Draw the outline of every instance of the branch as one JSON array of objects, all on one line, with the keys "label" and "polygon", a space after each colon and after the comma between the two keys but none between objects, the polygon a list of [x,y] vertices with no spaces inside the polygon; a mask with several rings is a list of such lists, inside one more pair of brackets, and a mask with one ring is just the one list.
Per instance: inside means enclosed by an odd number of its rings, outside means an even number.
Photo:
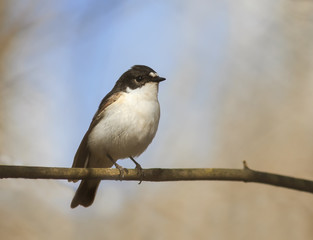
[{"label": "branch", "polygon": [[[124,181],[153,181],[157,182],[162,181],[187,181],[210,180],[239,181],[261,183],[313,193],[313,181],[286,176],[253,170],[248,167],[245,160],[243,169],[204,168],[178,169],[163,169],[159,168],[149,169],[143,169],[143,176],[141,177],[137,169],[127,169],[128,171],[122,179]],[[0,178],[16,178],[39,179],[78,179],[95,178],[105,180],[121,180],[120,173],[118,169],[104,168],[65,168],[43,167],[16,166],[0,165]]]}]

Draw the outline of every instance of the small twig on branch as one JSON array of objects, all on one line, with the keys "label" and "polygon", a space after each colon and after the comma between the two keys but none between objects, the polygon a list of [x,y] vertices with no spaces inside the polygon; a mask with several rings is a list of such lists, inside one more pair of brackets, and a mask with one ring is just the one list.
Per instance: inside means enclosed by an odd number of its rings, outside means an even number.
[{"label": "small twig on branch", "polygon": [[[144,176],[140,176],[139,172],[135,169],[129,169],[122,180],[125,181],[169,181],[187,181],[210,180],[233,181],[255,182],[288,188],[308,192],[313,193],[313,181],[291,177],[264,172],[251,170],[245,161],[243,169],[232,169],[210,168],[170,169],[163,169],[159,168],[149,169],[142,169]],[[78,179],[95,178],[105,180],[120,180],[120,173],[118,169],[100,168],[66,168],[44,167],[14,166],[0,165],[0,178],[17,178],[40,179]]]}]

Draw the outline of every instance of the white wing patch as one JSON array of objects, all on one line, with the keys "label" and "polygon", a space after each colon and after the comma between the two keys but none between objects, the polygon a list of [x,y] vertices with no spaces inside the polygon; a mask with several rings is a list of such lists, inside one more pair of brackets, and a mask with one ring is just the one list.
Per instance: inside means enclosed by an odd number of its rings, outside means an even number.
[{"label": "white wing patch", "polygon": [[158,74],[154,72],[150,72],[149,75],[149,76],[154,77],[158,77]]}]

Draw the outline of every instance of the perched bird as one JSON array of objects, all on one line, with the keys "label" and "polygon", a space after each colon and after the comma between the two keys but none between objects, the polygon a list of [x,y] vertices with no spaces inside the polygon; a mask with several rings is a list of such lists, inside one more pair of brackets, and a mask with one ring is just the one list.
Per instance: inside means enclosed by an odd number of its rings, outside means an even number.
[{"label": "perched bird", "polygon": [[[111,91],[103,98],[98,109],[93,118],[88,130],[84,136],[74,157],[73,168],[109,168],[114,165],[119,169],[122,177],[124,173],[124,169],[115,162],[119,159],[129,158],[136,164],[136,168],[141,171],[141,167],[133,158],[144,152],[155,136],[158,127],[160,115],[160,108],[158,100],[158,90],[159,82],[164,81],[166,78],[159,77],[157,73],[149,67],[142,65],[135,65],[120,77]],[[71,207],[74,208],[80,205],[87,207],[93,203],[100,180],[94,179],[82,180],[71,203]],[[69,180],[75,182],[78,180]]]}]

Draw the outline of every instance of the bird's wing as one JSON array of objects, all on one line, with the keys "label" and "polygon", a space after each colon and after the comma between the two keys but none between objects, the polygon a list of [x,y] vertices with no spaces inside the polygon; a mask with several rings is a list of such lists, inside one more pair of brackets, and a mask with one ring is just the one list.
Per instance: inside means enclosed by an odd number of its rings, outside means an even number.
[{"label": "bird's wing", "polygon": [[92,130],[100,121],[104,116],[105,118],[105,111],[107,107],[113,103],[120,97],[122,93],[120,92],[115,92],[117,93],[109,92],[102,101],[98,109],[98,110],[94,116],[88,130],[87,131],[84,136],[75,155],[72,167],[75,168],[82,168],[87,166],[89,154],[88,143],[88,139],[89,135]]}]

